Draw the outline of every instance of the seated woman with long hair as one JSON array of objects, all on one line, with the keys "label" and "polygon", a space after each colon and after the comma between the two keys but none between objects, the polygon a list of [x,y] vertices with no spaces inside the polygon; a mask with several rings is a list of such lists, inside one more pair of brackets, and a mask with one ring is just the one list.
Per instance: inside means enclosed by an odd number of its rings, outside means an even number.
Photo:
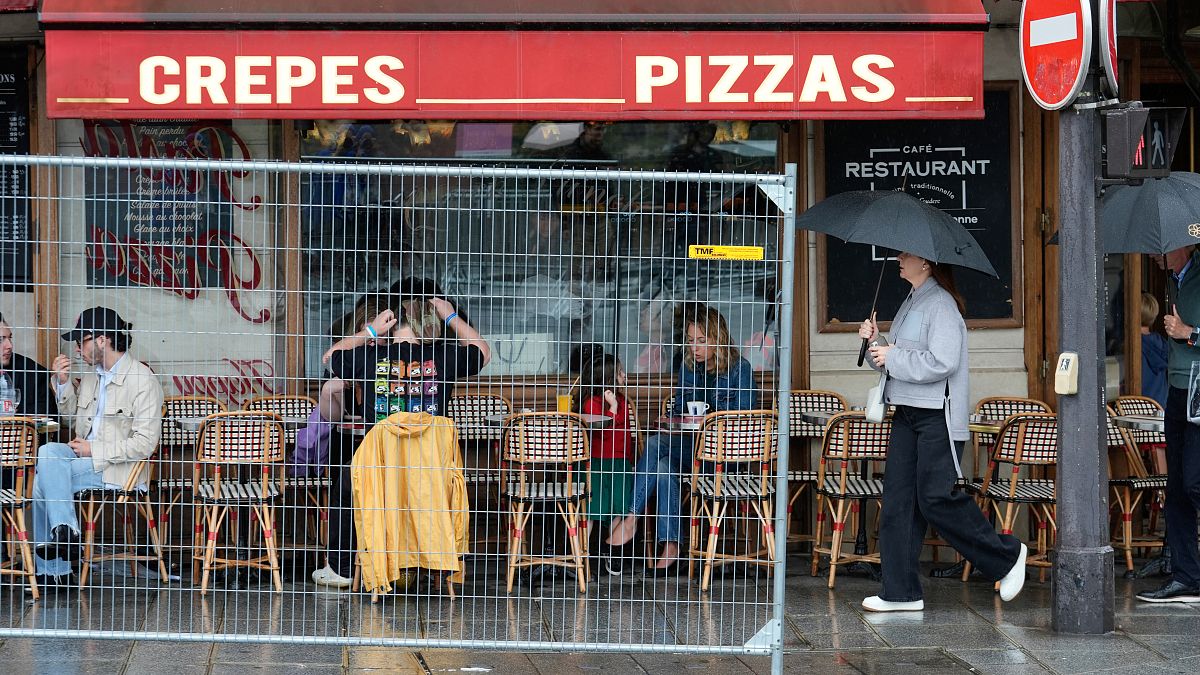
[{"label": "seated woman with long hair", "polygon": [[[708,412],[755,409],[758,399],[751,366],[739,353],[731,337],[724,317],[715,309],[700,303],[689,303],[684,316],[684,352],[679,365],[674,414],[684,414],[689,402],[707,402]],[[608,542],[612,546],[622,546],[636,535],[639,518],[645,511],[651,497],[656,496],[656,537],[661,547],[660,554],[652,569],[667,570],[678,559],[681,524],[680,482],[691,470],[695,437],[692,433],[657,434],[649,438],[644,452],[636,464],[634,482],[627,515],[612,522]]]}]

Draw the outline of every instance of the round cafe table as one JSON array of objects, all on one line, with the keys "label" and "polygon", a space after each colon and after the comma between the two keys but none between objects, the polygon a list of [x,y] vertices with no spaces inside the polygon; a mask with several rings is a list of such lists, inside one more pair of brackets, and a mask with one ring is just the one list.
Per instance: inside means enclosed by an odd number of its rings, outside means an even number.
[{"label": "round cafe table", "polygon": [[695,433],[699,432],[703,424],[704,416],[677,416],[675,417],[661,417],[654,420],[654,427],[658,430],[667,433]]},{"label": "round cafe table", "polygon": [[1165,421],[1164,417],[1145,415],[1120,415],[1113,418],[1115,424],[1120,427],[1136,430],[1157,432],[1162,433],[1165,431]]},{"label": "round cafe table", "polygon": [[49,417],[39,417],[37,418],[32,418],[35,423],[38,435],[51,435],[57,433],[60,429],[60,423]]}]

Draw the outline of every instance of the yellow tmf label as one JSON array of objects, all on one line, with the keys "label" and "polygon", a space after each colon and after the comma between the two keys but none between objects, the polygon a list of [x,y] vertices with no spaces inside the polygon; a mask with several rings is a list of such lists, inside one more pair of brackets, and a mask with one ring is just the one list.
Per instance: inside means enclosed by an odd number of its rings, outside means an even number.
[{"label": "yellow tmf label", "polygon": [[689,245],[688,256],[692,259],[716,259],[739,260],[764,260],[764,248],[759,246],[721,246]]}]

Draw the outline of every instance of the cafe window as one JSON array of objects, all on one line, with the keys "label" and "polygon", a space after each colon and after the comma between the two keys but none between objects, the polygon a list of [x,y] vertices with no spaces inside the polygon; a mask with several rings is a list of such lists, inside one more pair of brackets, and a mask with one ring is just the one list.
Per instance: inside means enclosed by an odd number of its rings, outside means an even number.
[{"label": "cafe window", "polygon": [[[763,197],[742,187],[690,183],[681,187],[659,181],[575,181],[521,177],[505,180],[364,175],[358,177],[313,173],[302,178],[302,236],[306,285],[306,359],[309,376],[321,374],[320,356],[333,337],[358,330],[355,306],[374,296],[375,305],[413,289],[404,279],[432,281],[493,344],[494,357],[484,375],[532,375],[562,373],[576,344],[597,343],[615,351],[631,372],[669,372],[675,351],[673,314],[683,301],[700,300],[716,306],[727,316],[733,336],[755,368],[771,368],[775,317],[766,315],[776,292],[767,266],[683,264],[689,242],[763,246],[772,260],[777,244],[777,219],[737,217],[739,213],[768,211]],[[304,161],[477,165],[522,168],[595,168],[753,173],[777,171],[779,125],[738,121],[593,123],[563,122],[316,121],[300,133]]]}]

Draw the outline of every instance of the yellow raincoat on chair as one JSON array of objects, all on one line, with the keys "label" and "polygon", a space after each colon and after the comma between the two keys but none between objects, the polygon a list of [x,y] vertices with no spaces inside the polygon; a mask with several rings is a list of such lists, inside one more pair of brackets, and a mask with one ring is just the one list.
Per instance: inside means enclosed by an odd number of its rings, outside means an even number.
[{"label": "yellow raincoat on chair", "polygon": [[451,572],[450,580],[460,584],[463,579],[463,557],[468,551],[469,508],[456,429],[451,419],[423,413],[401,413],[393,414],[375,425],[356,450],[351,463],[354,516],[363,584],[366,590],[391,591],[391,583],[404,577],[405,570],[417,567]]}]

